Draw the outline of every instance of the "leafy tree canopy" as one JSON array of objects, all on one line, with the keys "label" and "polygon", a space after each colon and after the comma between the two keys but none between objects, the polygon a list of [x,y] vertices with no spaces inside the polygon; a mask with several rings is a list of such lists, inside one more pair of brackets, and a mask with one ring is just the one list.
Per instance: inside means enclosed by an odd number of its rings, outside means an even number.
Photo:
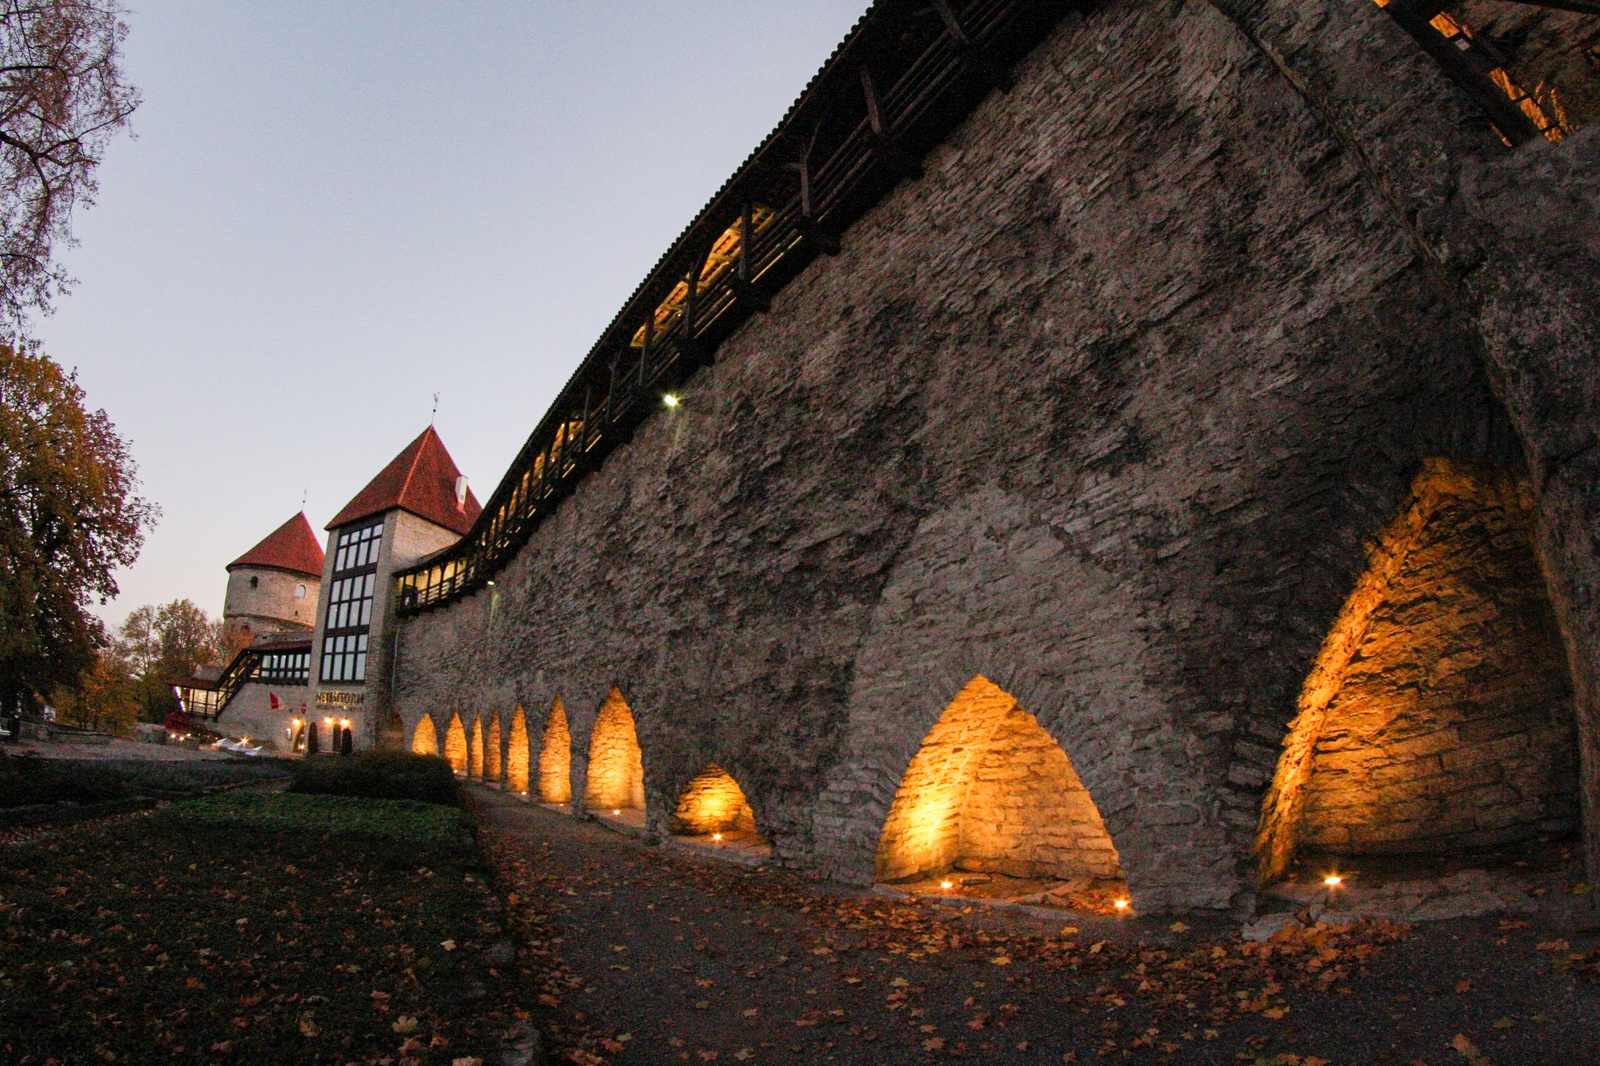
[{"label": "leafy tree canopy", "polygon": [[104,411],[88,412],[77,379],[33,347],[0,345],[0,573],[0,713],[14,713],[21,701],[74,682],[90,666],[96,647],[104,643],[103,626],[87,612],[93,598],[105,602],[116,594],[115,568],[133,563],[158,510],[136,494],[136,466]]},{"label": "leafy tree canopy", "polygon": [[200,667],[220,664],[229,655],[221,624],[187,598],[156,606],[143,606],[131,612],[118,631],[110,652],[133,681],[142,714],[148,721],[162,721],[168,712],[178,708],[171,690],[172,682],[193,675]]}]

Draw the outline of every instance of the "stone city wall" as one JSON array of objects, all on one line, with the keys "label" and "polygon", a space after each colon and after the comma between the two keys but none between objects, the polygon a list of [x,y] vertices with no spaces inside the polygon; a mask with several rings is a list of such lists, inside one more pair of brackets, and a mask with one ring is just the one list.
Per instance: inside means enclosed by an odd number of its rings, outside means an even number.
[{"label": "stone city wall", "polygon": [[[1598,250],[1589,202],[1566,191],[1589,182],[1593,132],[1512,152],[1378,7],[1337,3],[1128,3],[1069,17],[923,165],[845,234],[840,255],[816,260],[684,387],[682,407],[653,416],[543,524],[491,590],[404,622],[394,704],[407,723],[564,704],[571,735],[571,784],[582,793],[595,717],[615,685],[636,722],[650,825],[664,834],[686,784],[712,761],[738,781],[777,860],[857,883],[871,880],[888,809],[920,744],[956,694],[981,675],[1017,701],[1061,747],[1095,805],[1140,908],[1249,906],[1255,886],[1256,829],[1300,693],[1324,640],[1426,457],[1462,457],[1531,479],[1560,632],[1571,654],[1580,717],[1590,713],[1600,577],[1593,544],[1600,502],[1586,498],[1600,399],[1572,344],[1600,333],[1594,298]],[[1495,220],[1523,225],[1534,249]]]}]

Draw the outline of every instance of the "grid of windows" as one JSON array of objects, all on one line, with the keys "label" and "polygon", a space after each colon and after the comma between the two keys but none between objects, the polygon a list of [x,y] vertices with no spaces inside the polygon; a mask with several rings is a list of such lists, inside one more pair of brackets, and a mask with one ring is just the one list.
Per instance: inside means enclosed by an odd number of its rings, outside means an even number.
[{"label": "grid of windows", "polygon": [[368,630],[376,581],[376,563],[385,524],[380,520],[367,526],[341,531],[336,542],[335,557],[324,627],[320,679],[324,682],[364,682],[367,662]]},{"label": "grid of windows", "polygon": [[330,682],[364,682],[367,658],[368,634],[364,632],[357,634],[348,634],[325,637],[321,681]]},{"label": "grid of windows", "polygon": [[223,693],[214,689],[185,686],[177,686],[176,690],[184,711],[190,715],[205,718],[215,718],[219,711]]},{"label": "grid of windows", "polygon": [[260,682],[299,685],[309,684],[310,650],[300,651],[267,653],[263,655],[256,677]]},{"label": "grid of windows", "polygon": [[360,628],[368,627],[376,576],[375,572],[334,579],[329,597],[326,630]]}]

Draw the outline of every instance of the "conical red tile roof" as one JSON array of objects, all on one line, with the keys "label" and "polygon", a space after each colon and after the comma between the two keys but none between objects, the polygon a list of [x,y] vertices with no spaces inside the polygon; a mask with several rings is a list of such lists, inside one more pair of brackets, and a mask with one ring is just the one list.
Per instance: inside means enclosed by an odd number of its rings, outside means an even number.
[{"label": "conical red tile roof", "polygon": [[331,530],[396,508],[405,510],[462,535],[468,532],[481,511],[480,505],[469,488],[464,507],[457,507],[455,484],[460,472],[431,424],[341,510],[325,528]]},{"label": "conical red tile roof", "polygon": [[324,561],[324,552],[303,511],[287,521],[246,553],[228,565],[227,571],[243,566],[281,569],[320,578]]}]

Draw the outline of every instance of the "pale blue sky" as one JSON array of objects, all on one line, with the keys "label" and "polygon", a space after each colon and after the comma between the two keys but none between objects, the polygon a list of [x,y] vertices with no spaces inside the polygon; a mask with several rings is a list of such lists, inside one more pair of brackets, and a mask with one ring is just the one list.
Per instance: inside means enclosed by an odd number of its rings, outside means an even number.
[{"label": "pale blue sky", "polygon": [[187,597],[220,615],[226,564],[296,511],[308,486],[306,511],[317,529],[425,425],[437,390],[439,432],[481,498],[487,495],[570,371],[670,241],[773,125],[866,6],[865,0],[628,0],[556,3],[144,3],[130,11],[125,69],[145,101],[101,168],[98,204],[74,219],[79,245],[62,256],[79,285],[35,331],[132,443],[146,494],[165,512],[136,566],[120,575],[121,597],[100,613],[114,624],[137,605]]}]

